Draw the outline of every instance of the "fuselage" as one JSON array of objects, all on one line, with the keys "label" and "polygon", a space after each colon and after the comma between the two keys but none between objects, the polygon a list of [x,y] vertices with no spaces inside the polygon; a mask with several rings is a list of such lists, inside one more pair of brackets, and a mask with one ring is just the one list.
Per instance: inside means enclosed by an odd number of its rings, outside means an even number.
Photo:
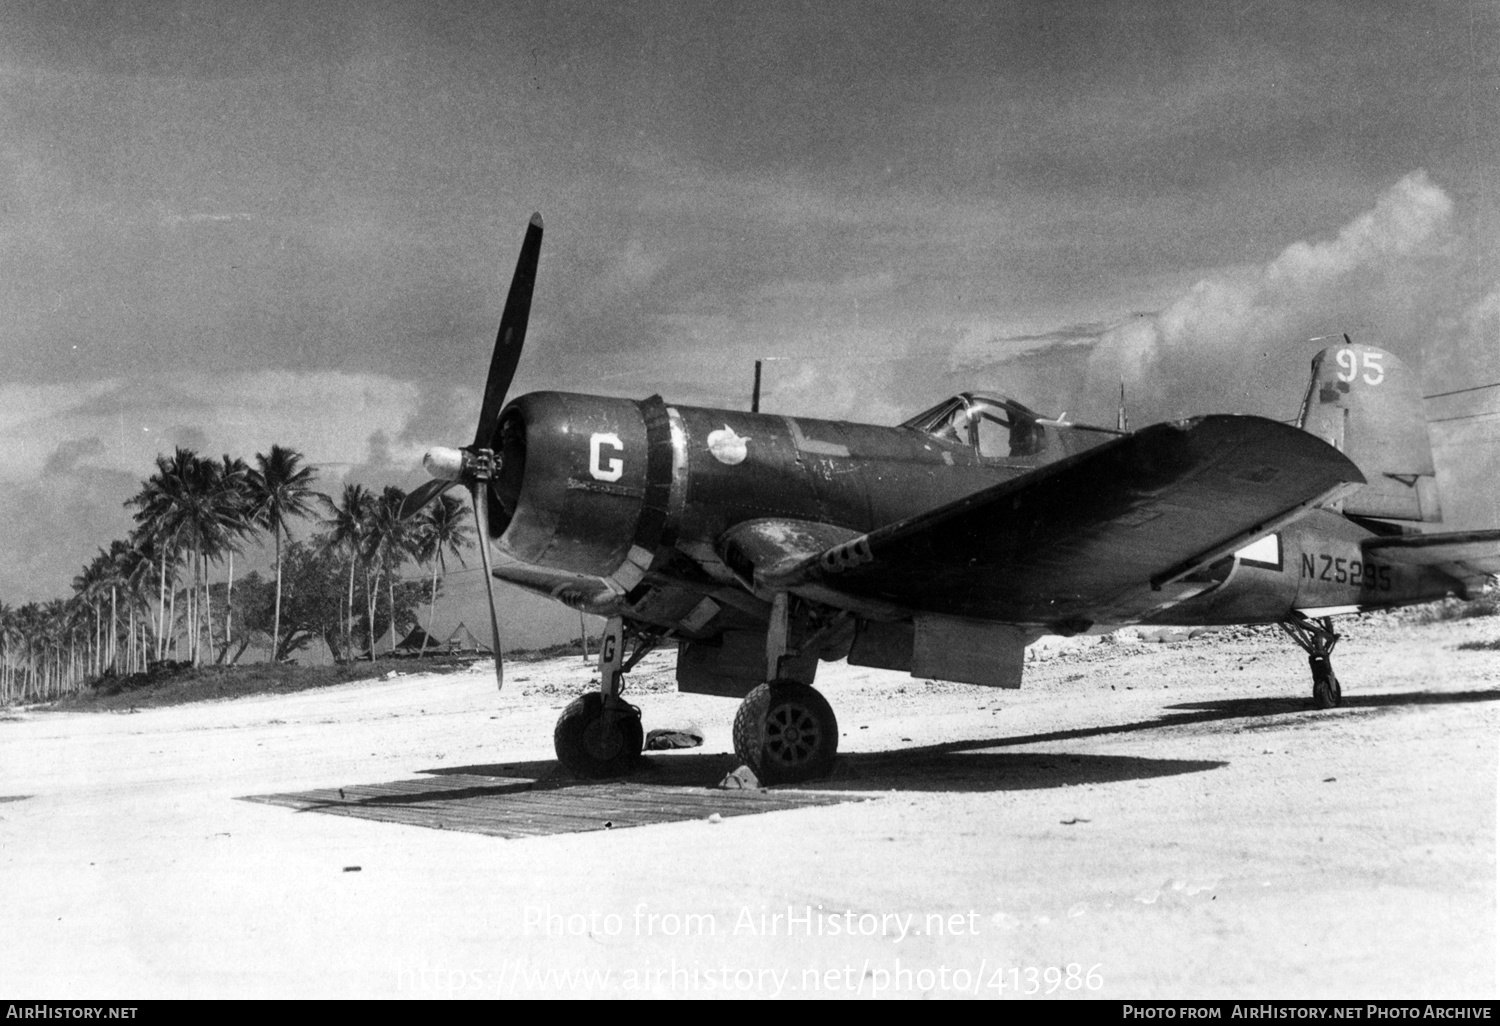
[{"label": "fuselage", "polygon": [[[970,410],[936,408],[922,425],[893,427],[667,404],[657,396],[642,401],[556,392],[536,392],[517,398],[503,411],[494,445],[503,466],[494,487],[502,514],[491,525],[503,548],[530,565],[608,580],[619,598],[611,605],[649,619],[640,582],[668,585],[733,585],[734,576],[721,560],[716,543],[731,527],[751,519],[782,518],[865,532],[908,518],[1106,442],[1118,432],[1042,420],[1018,405],[998,429]],[[1447,595],[1454,582],[1435,571],[1369,559],[1360,547],[1374,532],[1331,510],[1315,510],[1244,552],[1204,570],[1211,585],[1198,595],[1150,614],[1149,623],[1218,625],[1282,620],[1292,609],[1351,610],[1403,604]],[[668,621],[679,615],[681,603],[669,603]]]},{"label": "fuselage", "polygon": [[1292,609],[1315,615],[1380,609],[1443,598],[1456,590],[1455,580],[1431,568],[1373,558],[1361,545],[1379,534],[1333,510],[1318,509],[1235,555],[1232,566],[1220,568],[1225,578],[1215,587],[1147,618],[1146,622],[1175,625],[1212,625],[1274,622],[1285,618]]},{"label": "fuselage", "polygon": [[1099,444],[1114,434],[1075,425],[1037,424],[1029,435],[1026,455],[986,454],[970,442],[911,429],[666,404],[657,396],[643,401],[539,391],[516,399],[503,413],[496,447],[504,464],[496,495],[506,513],[492,528],[514,555],[530,563],[581,573],[607,575],[636,546],[654,551],[661,544],[711,548],[723,531],[744,520],[776,516],[833,524],[862,532],[916,514]]}]

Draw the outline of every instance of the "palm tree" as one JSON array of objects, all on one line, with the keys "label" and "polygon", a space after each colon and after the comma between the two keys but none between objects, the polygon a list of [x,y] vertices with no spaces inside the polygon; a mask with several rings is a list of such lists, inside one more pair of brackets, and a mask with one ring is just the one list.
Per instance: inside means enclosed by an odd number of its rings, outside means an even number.
[{"label": "palm tree", "polygon": [[[128,574],[134,571],[133,550],[125,541],[116,540],[106,549],[101,549],[73,580],[74,599],[81,611],[85,609],[93,615],[93,644],[88,647],[91,674],[102,674],[105,663],[115,664],[118,632],[118,612],[121,589],[126,586]],[[103,627],[102,605],[107,595],[110,606],[110,630],[106,636]]]},{"label": "palm tree", "polygon": [[15,609],[0,601],[0,705],[8,704],[14,700],[14,659],[19,635],[16,629]]},{"label": "palm tree", "polygon": [[[471,535],[465,521],[469,513],[468,508],[458,499],[446,493],[440,495],[419,514],[417,526],[418,558],[420,562],[431,562],[433,567],[432,588],[429,601],[429,631],[435,622],[435,609],[439,569],[446,575],[445,553],[451,553],[464,565],[462,549],[471,542]],[[425,630],[421,655],[425,655],[428,636]]]},{"label": "palm tree", "polygon": [[102,613],[101,606],[103,589],[105,553],[101,550],[97,556],[82,568],[81,572],[72,582],[76,596],[82,601],[88,603],[94,614],[94,636],[90,659],[90,674],[96,676],[102,672]]},{"label": "palm tree", "polygon": [[[165,659],[165,649],[168,632],[167,609],[167,588],[169,577],[175,582],[175,567],[178,559],[176,541],[168,532],[159,529],[160,525],[149,520],[143,523],[144,509],[136,514],[137,526],[130,534],[131,545],[141,554],[145,562],[144,572],[156,574],[157,581],[157,613],[154,619],[154,636],[155,661]],[[145,489],[126,504],[141,505],[149,500]]]},{"label": "palm tree", "polygon": [[72,661],[76,623],[76,606],[63,599],[52,599],[42,607],[39,633],[42,640],[43,675],[40,694],[43,699],[55,698],[67,690],[74,680]]},{"label": "palm tree", "polygon": [[[156,456],[157,472],[144,481],[139,492],[126,501],[126,507],[136,507],[134,518],[137,524],[133,539],[138,547],[149,545],[155,550],[158,575],[157,661],[166,659],[169,635],[175,648],[176,624],[175,610],[176,592],[176,572],[184,545],[183,535],[185,528],[183,512],[189,501],[185,493],[186,483],[193,475],[191,464],[197,460],[195,454],[179,447],[171,458],[161,455]],[[169,583],[172,588],[168,605]]]},{"label": "palm tree", "polygon": [[77,691],[83,678],[79,648],[79,642],[87,615],[87,604],[75,599],[56,599],[48,604],[53,620],[53,634],[56,653],[53,697],[72,691]]},{"label": "palm tree", "polygon": [[[188,647],[190,660],[196,665],[200,660],[200,634],[203,626],[208,625],[210,645],[212,641],[210,598],[207,586],[207,563],[223,552],[233,536],[243,531],[244,509],[235,490],[227,486],[219,464],[179,447],[171,458],[157,456],[157,473],[143,483],[143,490],[125,504],[139,507],[135,517],[145,538],[176,552],[185,549],[190,555],[193,585],[187,595]],[[165,592],[166,557],[163,553],[162,588]],[[198,596],[200,582],[202,586],[202,616],[199,609]]]},{"label": "palm tree", "polygon": [[345,656],[352,659],[353,647],[353,605],[355,589],[355,571],[365,547],[370,530],[375,497],[361,485],[346,483],[340,502],[336,504],[328,496],[320,496],[330,514],[319,522],[327,531],[325,546],[327,550],[338,550],[347,554],[349,561],[348,601],[345,619]]},{"label": "palm tree", "polygon": [[149,668],[153,647],[160,650],[161,620],[153,621],[150,596],[152,591],[157,591],[159,598],[165,582],[165,572],[168,556],[165,550],[149,532],[136,530],[130,536],[131,554],[129,559],[128,592],[140,614],[142,638],[139,649],[139,665],[142,670]]},{"label": "palm tree", "polygon": [[111,542],[108,550],[100,550],[101,564],[101,588],[108,590],[110,597],[110,628],[107,640],[109,665],[114,672],[119,673],[118,645],[119,629],[119,600],[121,591],[127,587],[131,568],[130,555],[132,551],[130,544],[118,539]]},{"label": "palm tree", "polygon": [[[377,566],[377,574],[383,571],[387,580],[393,649],[397,639],[397,627],[394,600],[394,585],[401,562],[416,552],[418,545],[418,536],[416,516],[402,517],[401,508],[406,497],[405,491],[396,486],[386,486],[378,500],[373,505],[370,530],[366,541],[366,557]],[[372,595],[370,603],[371,613],[371,655],[373,660],[374,648],[374,600]]]},{"label": "palm tree", "polygon": [[20,680],[13,693],[24,702],[29,695],[34,695],[36,690],[36,649],[40,633],[41,609],[35,602],[29,602],[13,611],[11,623],[16,646],[17,661],[24,657],[24,671],[18,665]]},{"label": "palm tree", "polygon": [[274,444],[268,454],[256,454],[256,468],[250,471],[251,519],[259,526],[271,531],[275,541],[276,553],[275,559],[276,593],[273,621],[272,660],[275,661],[280,641],[279,631],[281,607],[282,562],[281,558],[283,537],[289,538],[289,519],[312,516],[317,493],[311,488],[316,475],[314,469],[305,465],[303,455],[285,447]]},{"label": "palm tree", "polygon": [[215,662],[222,662],[232,646],[232,603],[234,576],[234,556],[238,550],[233,539],[250,537],[257,532],[252,513],[254,499],[251,487],[251,469],[243,460],[224,454],[220,466],[220,503],[227,522],[231,525],[225,547],[228,554],[228,580],[226,592],[224,622],[224,645]]},{"label": "palm tree", "polygon": [[149,622],[149,594],[155,567],[154,550],[149,542],[143,545],[132,542],[121,559],[122,571],[121,591],[127,610],[127,673],[146,670],[148,646],[146,626]]}]

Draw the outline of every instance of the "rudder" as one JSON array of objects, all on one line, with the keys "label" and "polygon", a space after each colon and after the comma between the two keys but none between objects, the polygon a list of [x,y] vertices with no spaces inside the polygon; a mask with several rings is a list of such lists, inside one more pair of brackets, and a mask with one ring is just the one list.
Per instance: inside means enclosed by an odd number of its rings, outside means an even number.
[{"label": "rudder", "polygon": [[1429,437],[1417,378],[1397,357],[1376,347],[1348,342],[1324,349],[1313,358],[1311,379],[1296,426],[1328,442],[1356,463],[1369,482],[1341,504],[1345,513],[1393,520],[1437,522],[1442,519]]}]

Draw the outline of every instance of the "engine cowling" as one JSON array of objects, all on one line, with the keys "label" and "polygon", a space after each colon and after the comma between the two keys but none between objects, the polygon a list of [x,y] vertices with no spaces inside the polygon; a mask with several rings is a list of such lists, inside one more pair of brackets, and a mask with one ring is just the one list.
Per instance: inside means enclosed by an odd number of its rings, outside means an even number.
[{"label": "engine cowling", "polygon": [[[671,490],[670,437],[653,438],[666,430],[665,408],[659,399],[661,427],[654,431],[648,426],[653,402],[553,392],[532,392],[513,401],[502,412],[493,447],[500,456],[500,471],[491,485],[498,512],[491,520],[491,531],[518,558],[532,564],[584,574],[610,577],[630,558],[633,546],[651,553],[660,539],[667,504],[664,489]],[[650,464],[653,442],[668,453],[665,482]]]}]

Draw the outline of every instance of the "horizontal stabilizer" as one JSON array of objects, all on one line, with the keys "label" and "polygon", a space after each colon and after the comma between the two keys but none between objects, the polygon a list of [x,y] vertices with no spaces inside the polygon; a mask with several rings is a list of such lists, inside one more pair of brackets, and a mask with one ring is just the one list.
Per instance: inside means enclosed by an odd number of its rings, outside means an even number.
[{"label": "horizontal stabilizer", "polygon": [[1363,550],[1390,562],[1433,567],[1472,586],[1481,584],[1490,576],[1500,574],[1500,530],[1478,530],[1474,531],[1375,538],[1364,543]]}]

